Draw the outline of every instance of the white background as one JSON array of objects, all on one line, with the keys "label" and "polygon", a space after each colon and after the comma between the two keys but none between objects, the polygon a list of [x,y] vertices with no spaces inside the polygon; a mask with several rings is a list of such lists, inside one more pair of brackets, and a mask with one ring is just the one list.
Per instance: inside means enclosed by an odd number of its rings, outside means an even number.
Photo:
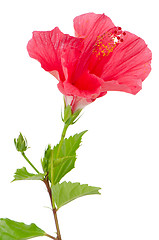
[{"label": "white background", "polygon": [[158,40],[158,5],[156,0],[136,0],[130,1],[124,0],[104,1],[100,0],[96,1],[82,0],[78,1],[64,0],[59,1],[51,0],[5,0],[0,3],[0,103],[0,217],[6,217],[29,224],[33,222],[50,234],[54,234],[55,228],[51,210],[44,207],[50,207],[49,197],[42,182],[18,182],[10,183],[17,168],[27,167],[28,171],[33,172],[30,167],[15,149],[13,139],[18,136],[20,131],[27,137],[30,148],[27,152],[27,156],[33,161],[37,168],[41,169],[40,160],[48,143],[55,144],[59,141],[63,126],[60,117],[63,100],[61,93],[57,90],[57,80],[41,68],[39,63],[29,57],[26,48],[27,43],[32,35],[32,31],[37,30],[45,31],[50,30],[57,26],[65,33],[73,34],[72,22],[74,17],[87,12],[104,13],[110,17],[116,25],[136,34],[144,39],[153,53],[152,72],[143,84],[143,89],[135,96],[120,92],[110,92],[105,96],[85,108],[79,122],[68,130],[67,136],[83,130],[89,130],[83,138],[83,144],[79,150],[75,169],[64,178],[67,181],[79,182],[102,187],[101,196],[92,196],[84,197],[73,202],[59,210],[58,216],[63,240],[83,240],[87,239],[120,240],[159,240],[159,105],[159,96],[158,92],[159,86],[158,57],[159,53]]}]

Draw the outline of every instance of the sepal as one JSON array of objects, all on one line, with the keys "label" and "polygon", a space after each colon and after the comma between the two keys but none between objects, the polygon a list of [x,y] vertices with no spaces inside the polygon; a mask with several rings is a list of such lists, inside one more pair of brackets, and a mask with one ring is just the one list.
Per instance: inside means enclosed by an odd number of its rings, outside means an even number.
[{"label": "sepal", "polygon": [[66,108],[65,106],[64,113],[64,119],[63,120],[65,124],[68,120],[69,119],[71,118],[72,114],[71,106],[69,104]]},{"label": "sepal", "polygon": [[83,109],[79,109],[73,113],[72,112],[71,106],[69,105],[66,106],[66,104],[64,104],[64,118],[61,113],[61,115],[62,121],[67,125],[71,125],[75,123],[79,118],[77,120],[77,118],[81,112],[82,110]]}]

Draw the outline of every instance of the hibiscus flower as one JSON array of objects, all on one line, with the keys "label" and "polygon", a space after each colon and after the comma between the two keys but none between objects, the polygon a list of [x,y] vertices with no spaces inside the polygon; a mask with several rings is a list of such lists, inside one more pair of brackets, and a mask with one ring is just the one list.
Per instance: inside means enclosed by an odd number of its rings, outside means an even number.
[{"label": "hibiscus flower", "polygon": [[141,90],[143,80],[147,77],[151,70],[151,62],[152,54],[143,39],[127,31],[123,31],[120,27],[116,27],[113,23],[110,18],[103,14],[88,13],[76,17],[74,21],[75,37],[62,33],[57,26],[51,31],[34,31],[32,38],[28,43],[27,48],[29,55],[40,62],[42,68],[52,74],[58,81],[58,88],[65,97],[66,104],[70,104],[73,112],[81,108],[94,101],[95,99],[105,95],[109,91],[121,91],[133,94],[137,93]]}]

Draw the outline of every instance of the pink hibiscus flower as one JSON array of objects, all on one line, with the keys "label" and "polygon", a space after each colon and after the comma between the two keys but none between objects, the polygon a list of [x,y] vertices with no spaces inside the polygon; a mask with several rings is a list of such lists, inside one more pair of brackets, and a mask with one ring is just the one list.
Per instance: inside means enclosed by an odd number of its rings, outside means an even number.
[{"label": "pink hibiscus flower", "polygon": [[28,43],[27,48],[29,55],[40,62],[43,69],[52,74],[52,75],[59,80],[58,87],[62,94],[65,95],[66,104],[70,104],[73,112],[85,106],[95,100],[95,99],[104,95],[109,91],[121,91],[133,94],[135,94],[141,90],[142,86],[142,81],[147,77],[151,70],[151,62],[152,54],[143,39],[127,31],[122,31],[121,27],[116,27],[111,20],[111,19],[103,14],[88,13],[76,17],[74,21],[75,37],[62,33],[57,26],[51,31],[35,31],[32,38]]}]

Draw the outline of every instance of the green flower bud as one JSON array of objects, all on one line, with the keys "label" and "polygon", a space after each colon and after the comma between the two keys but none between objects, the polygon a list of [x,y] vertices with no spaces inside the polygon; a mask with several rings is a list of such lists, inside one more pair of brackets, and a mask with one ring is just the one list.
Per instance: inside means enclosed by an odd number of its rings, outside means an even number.
[{"label": "green flower bud", "polygon": [[48,145],[47,149],[45,151],[43,159],[41,159],[41,161],[42,167],[44,172],[48,172],[49,163],[50,163],[51,149],[51,145]]},{"label": "green flower bud", "polygon": [[14,142],[15,146],[17,150],[17,151],[24,152],[28,149],[27,141],[25,137],[22,137],[24,136],[20,133],[17,139],[15,137]]}]

